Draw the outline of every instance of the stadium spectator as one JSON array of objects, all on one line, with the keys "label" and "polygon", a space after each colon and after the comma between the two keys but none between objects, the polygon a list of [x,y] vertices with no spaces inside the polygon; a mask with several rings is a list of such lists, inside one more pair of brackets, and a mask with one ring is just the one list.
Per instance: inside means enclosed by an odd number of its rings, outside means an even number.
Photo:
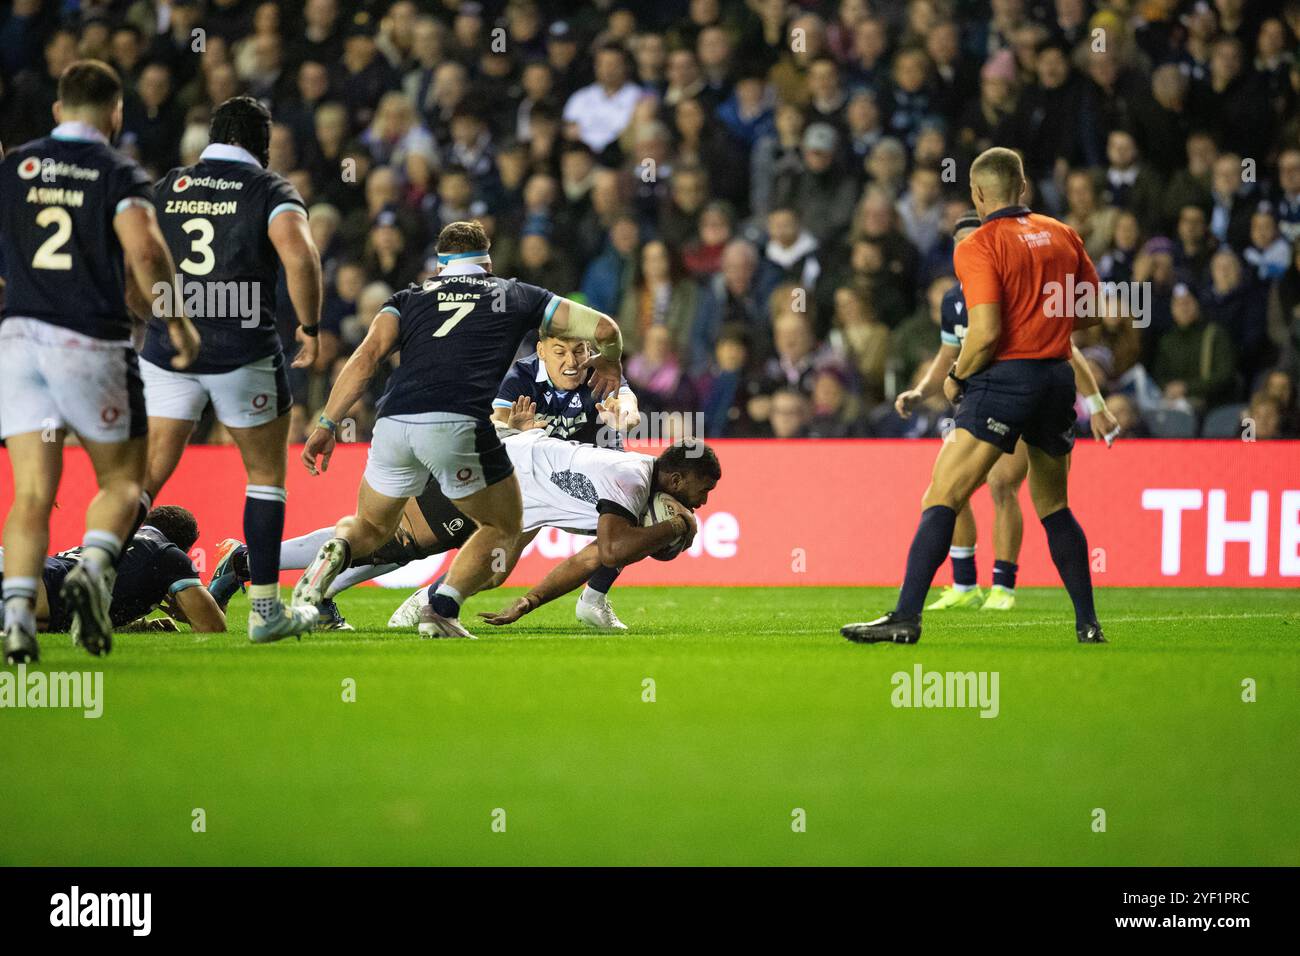
[{"label": "stadium spectator", "polygon": [[595,52],[595,82],[575,92],[564,105],[564,120],[575,130],[577,137],[587,144],[595,153],[601,153],[619,137],[631,119],[633,109],[643,94],[639,87],[630,81],[627,54],[622,47],[610,43]]},{"label": "stadium spectator", "polygon": [[1252,383],[1259,372],[1274,359],[1267,334],[1266,303],[1258,286],[1244,274],[1241,261],[1231,248],[1224,246],[1216,252],[1210,262],[1210,282],[1201,297],[1201,308],[1204,319],[1219,326],[1227,333],[1235,348],[1238,369],[1247,383]]},{"label": "stadium spectator", "polygon": [[698,306],[698,286],[686,276],[679,257],[662,241],[656,240],[647,243],[642,247],[636,275],[619,308],[617,319],[624,338],[624,348],[630,353],[636,353],[650,328],[661,327],[666,328],[672,351],[677,355],[689,354],[691,328]]},{"label": "stadium spectator", "polygon": [[[108,57],[126,86],[121,145],[159,173],[202,152],[211,108],[244,91],[264,100],[274,117],[271,165],[294,183],[312,209],[342,356],[359,289],[380,282],[399,285],[427,274],[429,239],[448,220],[481,218],[501,266],[574,290],[631,325],[631,340],[664,323],[672,355],[719,435],[767,432],[749,414],[773,353],[773,321],[791,308],[788,283],[802,290],[814,341],[840,358],[850,399],[866,408],[873,433],[936,434],[942,409],[918,423],[888,422],[889,404],[937,342],[926,293],[951,268],[953,223],[966,206],[966,184],[947,174],[990,145],[1020,147],[1032,176],[1030,207],[1068,218],[1082,233],[1104,281],[1143,283],[1145,315],[1116,314],[1077,338],[1099,380],[1146,408],[1161,401],[1146,372],[1213,323],[1233,350],[1223,400],[1244,401],[1274,369],[1300,373],[1300,116],[1299,17],[1291,7],[1255,11],[1240,2],[1153,4],[1131,19],[1126,5],[992,0],[985,16],[961,4],[923,0],[889,6],[854,0],[806,4],[703,0],[663,10],[600,2],[564,14],[531,0],[453,3],[223,0],[59,5],[22,0],[0,22],[0,140],[11,146],[49,131],[56,75],[77,54]],[[1173,289],[1185,283],[1202,314],[1190,333],[1172,319]],[[321,396],[334,363],[326,362],[294,389]],[[1295,395],[1282,395],[1282,434],[1294,432]],[[504,50],[492,42],[498,24],[507,31]],[[1107,49],[1092,49],[1099,28]]]},{"label": "stadium spectator", "polygon": [[1201,411],[1229,401],[1235,390],[1234,373],[1235,351],[1228,335],[1220,326],[1203,320],[1199,304],[1192,290],[1183,283],[1173,289],[1172,308],[1174,327],[1160,337],[1153,373],[1166,401],[1183,403],[1195,410]]}]

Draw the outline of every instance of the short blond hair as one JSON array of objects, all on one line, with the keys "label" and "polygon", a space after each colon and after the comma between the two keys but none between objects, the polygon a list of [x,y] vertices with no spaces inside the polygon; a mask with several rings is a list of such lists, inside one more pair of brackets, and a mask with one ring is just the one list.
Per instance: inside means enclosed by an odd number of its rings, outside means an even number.
[{"label": "short blond hair", "polygon": [[972,181],[979,179],[983,187],[996,193],[996,197],[1014,201],[1018,200],[1025,184],[1023,161],[1019,153],[1011,149],[1003,147],[991,147],[979,155],[971,164],[970,175]]}]

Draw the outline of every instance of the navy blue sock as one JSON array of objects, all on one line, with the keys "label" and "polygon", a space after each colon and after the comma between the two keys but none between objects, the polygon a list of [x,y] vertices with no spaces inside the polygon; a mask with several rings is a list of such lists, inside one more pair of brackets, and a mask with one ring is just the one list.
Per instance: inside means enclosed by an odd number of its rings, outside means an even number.
[{"label": "navy blue sock", "polygon": [[1042,524],[1047,534],[1050,553],[1075,608],[1076,627],[1084,627],[1096,623],[1087,541],[1084,532],[1068,507],[1042,518]]},{"label": "navy blue sock", "polygon": [[993,584],[1010,591],[1015,589],[1018,564],[1009,561],[995,560],[993,570]]},{"label": "navy blue sock", "polygon": [[278,584],[280,551],[285,521],[285,505],[286,493],[284,487],[249,485],[246,490],[244,517],[244,532],[248,549],[249,580],[252,585],[267,584]]},{"label": "navy blue sock", "polygon": [[431,603],[436,593],[437,587],[445,582],[447,575],[444,573],[434,580],[427,588],[427,596],[430,603]]},{"label": "navy blue sock", "polygon": [[952,566],[954,587],[964,590],[974,588],[977,584],[977,574],[974,547],[966,547],[952,546],[949,550],[949,555]]},{"label": "navy blue sock", "polygon": [[950,547],[956,519],[956,512],[947,506],[938,505],[925,509],[923,513],[908,554],[905,577],[895,610],[900,616],[913,617],[921,613],[926,596],[935,575]]},{"label": "navy blue sock", "polygon": [[587,586],[600,593],[607,595],[621,572],[621,568],[600,566],[591,575],[587,582]]}]

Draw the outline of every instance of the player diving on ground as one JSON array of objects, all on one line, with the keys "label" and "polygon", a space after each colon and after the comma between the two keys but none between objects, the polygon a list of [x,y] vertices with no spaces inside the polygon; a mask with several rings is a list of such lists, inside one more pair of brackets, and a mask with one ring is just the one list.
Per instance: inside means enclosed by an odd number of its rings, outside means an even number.
[{"label": "player diving on ground", "polygon": [[422,624],[441,636],[471,637],[458,620],[462,600],[488,583],[493,555],[511,549],[521,533],[522,504],[512,465],[490,420],[492,399],[523,338],[532,331],[594,341],[598,355],[588,363],[592,392],[601,399],[620,388],[622,337],[612,318],[533,285],[492,275],[488,236],[478,222],[456,222],[444,227],[437,240],[438,274],[393,295],[375,317],[365,338],[341,372],[301,457],[313,476],[327,469],[336,441],[338,423],[361,396],[382,361],[396,351],[402,357],[381,400],[355,514],[343,517],[295,587],[293,604],[319,606],[333,580],[356,558],[370,555],[397,531],[407,499],[422,492],[431,477],[477,526],[436,591]]},{"label": "player diving on ground", "polygon": [[[640,418],[636,397],[624,381],[617,393],[600,402],[584,379],[588,373],[584,366],[594,352],[590,343],[549,334],[539,337],[536,354],[515,362],[501,383],[493,403],[493,421],[514,431],[541,429],[551,436],[603,447],[621,448],[623,432],[638,425]],[[332,582],[320,606],[319,630],[351,630],[333,598],[346,589],[388,573],[413,561],[461,547],[476,528],[475,523],[457,510],[431,478],[423,492],[408,502],[395,536],[369,556],[356,560]],[[585,625],[606,630],[625,630],[607,597],[620,569],[601,566],[592,573],[575,608],[576,618]],[[248,580],[247,548],[236,539],[221,540],[210,590],[222,607]],[[303,570],[332,534],[332,526],[282,542],[279,567]],[[430,585],[430,595],[444,581],[445,575]]]}]

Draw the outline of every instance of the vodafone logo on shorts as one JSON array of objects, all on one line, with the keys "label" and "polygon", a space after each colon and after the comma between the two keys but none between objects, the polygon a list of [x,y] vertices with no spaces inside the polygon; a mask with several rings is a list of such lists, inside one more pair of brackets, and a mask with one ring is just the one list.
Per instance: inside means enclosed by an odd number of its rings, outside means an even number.
[{"label": "vodafone logo on shorts", "polygon": [[456,474],[456,477],[459,482],[464,483],[469,481],[473,474],[472,468],[465,467],[458,470]]},{"label": "vodafone logo on shorts", "polygon": [[121,415],[121,409],[109,406],[105,407],[101,410],[101,421],[106,425],[112,425],[117,422]]},{"label": "vodafone logo on shorts", "polygon": [[18,167],[18,174],[21,179],[30,180],[34,178],[39,174],[41,167],[41,160],[36,157],[27,157]]},{"label": "vodafone logo on shorts", "polygon": [[264,393],[256,395],[252,400],[252,405],[254,409],[260,411],[266,408],[269,401],[269,395]]}]

